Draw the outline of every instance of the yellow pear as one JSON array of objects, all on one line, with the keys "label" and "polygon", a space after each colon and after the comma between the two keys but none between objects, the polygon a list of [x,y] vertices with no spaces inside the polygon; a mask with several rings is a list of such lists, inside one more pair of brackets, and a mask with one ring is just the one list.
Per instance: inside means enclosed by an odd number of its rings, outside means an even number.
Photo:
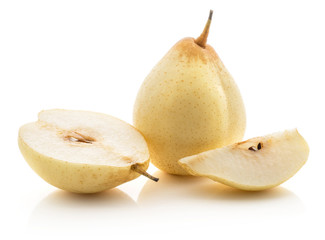
[{"label": "yellow pear", "polygon": [[206,44],[213,12],[211,10],[209,18],[201,35],[196,39],[188,37],[181,40],[172,47],[169,51],[152,70],[144,81],[138,93],[134,107],[134,125],[144,136],[148,144],[152,163],[160,169],[172,174],[189,175],[177,162],[181,158],[215,148],[224,146],[242,140],[245,131],[246,121],[244,105],[238,87],[217,54],[211,46]]},{"label": "yellow pear", "polygon": [[309,152],[309,148],[307,143],[297,130],[293,129],[247,140],[242,142],[232,144],[228,146],[204,152],[191,156],[179,160],[179,164],[190,173],[197,176],[204,176],[214,180],[239,189],[255,191],[268,189],[277,186],[290,178],[304,165],[308,158]]},{"label": "yellow pear", "polygon": [[26,124],[21,127],[19,131],[18,144],[23,155],[28,163],[35,172],[46,181],[54,186],[71,192],[82,193],[93,193],[102,191],[109,189],[136,178],[141,174],[146,176],[157,182],[158,180],[145,172],[149,164],[149,151],[146,143],[142,135],[134,128],[130,125],[122,121],[111,116],[99,113],[84,111],[54,109],[40,112],[38,117],[38,121]]}]

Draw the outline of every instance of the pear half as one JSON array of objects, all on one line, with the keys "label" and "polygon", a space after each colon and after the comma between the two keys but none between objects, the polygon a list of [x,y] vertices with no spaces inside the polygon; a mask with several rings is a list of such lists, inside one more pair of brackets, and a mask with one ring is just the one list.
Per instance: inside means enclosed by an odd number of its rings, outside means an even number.
[{"label": "pear half", "polygon": [[279,185],[294,175],[304,164],[307,160],[309,153],[309,148],[303,137],[294,129],[254,138],[241,142],[230,145],[225,147],[204,152],[196,155],[183,158],[179,160],[179,164],[190,173],[197,176],[204,176],[214,180],[239,189],[255,191],[267,189]]},{"label": "pear half", "polygon": [[21,127],[19,131],[18,143],[21,151],[26,160],[33,170],[47,182],[57,187],[68,191],[80,193],[91,193],[98,192],[115,187],[138,177],[140,173],[157,180],[145,172],[149,164],[149,151],[146,143],[142,135],[134,128],[130,125],[116,118],[104,114],[84,111],[64,110],[55,109],[43,111],[39,113],[37,122],[29,123]]}]

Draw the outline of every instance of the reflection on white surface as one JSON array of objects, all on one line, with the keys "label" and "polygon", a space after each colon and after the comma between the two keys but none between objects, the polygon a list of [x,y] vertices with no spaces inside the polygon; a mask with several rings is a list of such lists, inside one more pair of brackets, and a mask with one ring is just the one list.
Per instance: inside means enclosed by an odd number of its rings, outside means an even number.
[{"label": "reflection on white surface", "polygon": [[[143,234],[143,228],[150,227],[151,232],[160,232],[162,225],[172,231],[176,231],[180,227],[196,227],[203,219],[210,228],[216,224],[220,227],[228,222],[233,226],[245,224],[261,224],[261,219],[264,225],[265,221],[276,222],[299,215],[304,212],[304,206],[300,199],[293,193],[282,187],[260,192],[247,192],[234,189],[212,181],[206,178],[175,176],[158,171],[154,175],[161,179],[158,183],[148,180],[144,185],[138,197],[137,203],[125,193],[117,188],[98,194],[86,195],[74,194],[59,190],[55,191],[40,201],[31,214],[27,228],[34,233],[41,231],[57,234],[73,235],[77,232],[84,235],[104,234],[110,230],[110,234],[122,232],[128,235]],[[169,236],[168,232],[163,232],[162,235]]]},{"label": "reflection on white surface", "polygon": [[45,231],[52,230],[56,232],[65,232],[69,233],[78,232],[85,232],[97,229],[108,230],[111,226],[118,225],[123,226],[126,221],[127,223],[128,215],[131,213],[137,208],[137,206],[133,199],[119,189],[113,189],[101,193],[85,195],[71,193],[60,190],[56,190],[40,201],[33,211],[29,219],[29,230],[36,231]]},{"label": "reflection on white surface", "polygon": [[154,174],[161,179],[158,183],[154,183],[147,181],[139,195],[138,201],[139,207],[154,209],[159,212],[164,213],[167,209],[174,208],[174,212],[189,214],[193,217],[201,217],[205,218],[210,215],[221,220],[225,220],[229,215],[232,218],[254,218],[267,215],[272,216],[296,216],[304,211],[304,207],[302,201],[293,193],[282,187],[277,187],[269,190],[256,192],[250,192],[238,190],[215,182],[207,178],[175,176],[158,171]]}]

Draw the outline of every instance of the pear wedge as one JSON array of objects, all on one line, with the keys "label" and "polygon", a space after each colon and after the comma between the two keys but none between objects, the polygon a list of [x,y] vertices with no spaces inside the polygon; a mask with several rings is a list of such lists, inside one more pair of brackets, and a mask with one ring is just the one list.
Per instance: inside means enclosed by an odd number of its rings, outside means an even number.
[{"label": "pear wedge", "polygon": [[309,152],[309,148],[307,143],[301,135],[294,129],[254,138],[241,142],[230,145],[225,147],[204,152],[196,155],[183,158],[179,160],[179,164],[191,174],[198,176],[204,176],[214,180],[239,189],[254,191],[268,189],[279,185],[291,177],[304,165],[308,158]]},{"label": "pear wedge", "polygon": [[103,191],[109,189],[136,178],[141,174],[145,175],[157,181],[156,179],[145,172],[149,164],[149,151],[146,143],[142,135],[134,128],[130,125],[116,118],[103,114],[93,112],[55,109],[40,112],[38,116],[38,121],[24,125],[20,128],[19,133],[18,142],[21,152],[32,169],[47,182],[57,187],[71,192],[82,193],[91,193]]}]

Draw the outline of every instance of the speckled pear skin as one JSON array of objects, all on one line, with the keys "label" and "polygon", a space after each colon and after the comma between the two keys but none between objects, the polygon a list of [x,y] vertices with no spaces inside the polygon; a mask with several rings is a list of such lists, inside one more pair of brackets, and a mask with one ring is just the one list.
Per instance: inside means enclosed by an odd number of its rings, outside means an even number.
[{"label": "speckled pear skin", "polygon": [[[39,153],[35,151],[26,144],[23,139],[19,137],[18,140],[19,147],[23,156],[32,169],[43,179],[50,184],[56,187],[70,192],[79,193],[95,193],[110,189],[129,181],[130,181],[140,176],[137,172],[131,170],[131,166],[120,167],[116,167],[104,165],[97,165],[73,163],[52,158]],[[149,160],[141,165],[146,170],[149,165]]]},{"label": "speckled pear skin", "polygon": [[134,107],[134,125],[144,136],[148,144],[152,163],[158,168],[171,174],[188,175],[186,171],[176,162],[186,156],[197,154],[201,152],[220,147],[242,140],[246,125],[246,118],[244,105],[238,87],[217,54],[211,46],[207,45],[204,48],[195,43],[195,38],[184,38],[174,45],[169,51],[152,70],[144,81],[138,93]]}]

